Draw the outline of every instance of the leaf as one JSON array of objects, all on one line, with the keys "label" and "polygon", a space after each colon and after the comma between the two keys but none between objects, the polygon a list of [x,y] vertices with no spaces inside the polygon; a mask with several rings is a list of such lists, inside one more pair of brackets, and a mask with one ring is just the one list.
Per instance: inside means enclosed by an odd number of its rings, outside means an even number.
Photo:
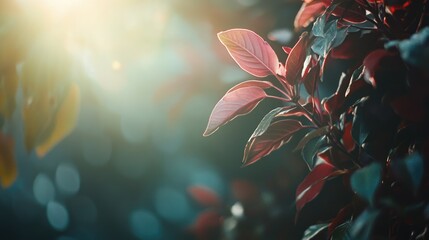
[{"label": "leaf", "polygon": [[424,171],[424,165],[423,158],[419,153],[415,153],[413,154],[408,156],[404,161],[407,170],[409,175],[411,178],[412,188],[416,193],[419,188],[423,177]]},{"label": "leaf", "polygon": [[257,161],[263,157],[269,154],[273,151],[276,150],[286,143],[290,141],[292,135],[303,128],[302,124],[296,120],[289,119],[285,120],[282,120],[272,123],[264,133],[258,137],[250,138],[248,142],[245,147],[243,161],[244,166],[247,166]]},{"label": "leaf", "polygon": [[365,9],[357,4],[358,3],[350,2],[343,2],[345,3],[340,4],[333,10],[332,15],[339,17],[341,18],[339,19],[355,24],[362,23],[366,21],[366,16]]},{"label": "leaf", "polygon": [[[31,150],[45,141],[51,134],[54,126],[55,116],[68,93],[70,91],[71,81],[69,65],[71,67],[70,60],[66,56],[65,50],[60,51],[64,47],[58,47],[58,51],[51,51],[53,45],[58,43],[46,42],[36,45],[34,49],[29,55],[23,65],[22,71],[21,82],[23,98],[24,103],[22,109],[24,128],[24,140],[27,151]],[[43,61],[40,60],[40,56],[44,56]]]},{"label": "leaf", "polygon": [[251,74],[257,77],[264,77],[271,74],[276,75],[279,64],[277,56],[271,46],[258,35],[250,30],[242,29],[233,29],[218,33],[218,37],[221,42],[227,49],[231,56],[242,69]]},{"label": "leaf", "polygon": [[213,210],[206,210],[198,215],[196,219],[192,225],[190,229],[197,237],[199,239],[208,239],[213,231],[217,231],[221,227],[223,220],[222,216],[217,212]]},{"label": "leaf", "polygon": [[353,206],[354,205],[350,204],[341,209],[339,211],[335,217],[331,222],[328,227],[328,231],[329,235],[331,235],[337,230],[339,226],[343,225],[346,220],[350,218],[353,212]]},{"label": "leaf", "polygon": [[372,231],[374,224],[375,221],[378,216],[380,211],[379,210],[371,209],[367,209],[355,220],[354,220],[350,229],[350,233],[351,239],[356,240],[365,240],[370,239],[370,235]]},{"label": "leaf", "polygon": [[322,231],[328,227],[328,224],[316,224],[318,225],[313,225],[309,227],[305,230],[304,235],[302,239],[303,240],[308,240],[312,239],[316,236]]},{"label": "leaf", "polygon": [[303,32],[300,37],[298,41],[292,49],[287,59],[285,64],[286,72],[286,80],[289,84],[293,85],[297,82],[296,81],[300,79],[304,61],[305,61],[306,57],[307,46],[309,41],[309,37],[307,32]]},{"label": "leaf", "polygon": [[310,170],[313,168],[314,164],[314,158],[319,150],[326,142],[326,138],[324,137],[319,137],[309,141],[303,148],[301,152],[301,156],[308,166]]},{"label": "leaf", "polygon": [[260,200],[261,194],[260,190],[252,183],[248,181],[244,180],[234,180],[231,185],[231,188],[234,199],[244,204],[253,203],[256,201]]},{"label": "leaf", "polygon": [[2,133],[0,133],[0,181],[1,185],[5,188],[11,186],[16,179],[17,175],[17,169],[14,151],[14,143],[13,139],[9,136],[7,136]]},{"label": "leaf", "polygon": [[375,191],[376,191],[381,182],[382,167],[379,163],[375,162],[371,164],[354,172],[350,179],[351,188],[359,196],[367,201],[371,204],[373,204]]},{"label": "leaf", "polygon": [[307,27],[315,18],[321,15],[329,4],[330,4],[329,1],[321,0],[316,0],[308,3],[303,3],[300,9],[296,15],[294,22],[294,25],[295,29],[299,29]]},{"label": "leaf", "polygon": [[300,141],[296,147],[294,151],[296,151],[303,148],[309,141],[315,138],[320,137],[325,135],[329,132],[330,128],[330,126],[325,126],[314,130],[306,134]]},{"label": "leaf", "polygon": [[326,179],[334,173],[335,167],[330,164],[325,163],[321,163],[314,168],[305,178],[298,186],[296,192],[296,202],[297,216],[301,210],[307,203],[311,201],[318,196],[324,185]]},{"label": "leaf", "polygon": [[354,112],[354,116],[352,126],[352,136],[353,138],[356,142],[360,146],[365,143],[369,135],[369,130],[367,125],[365,122],[363,107],[357,106]]},{"label": "leaf", "polygon": [[350,122],[348,122],[344,124],[343,134],[341,139],[342,143],[347,151],[350,152],[355,148],[355,143],[353,139],[351,131],[352,131],[352,123]]},{"label": "leaf", "polygon": [[419,153],[414,153],[403,159],[395,159],[391,164],[392,171],[397,179],[404,182],[408,186],[412,189],[416,194],[420,187],[423,178],[424,172],[424,161],[422,155]]},{"label": "leaf", "polygon": [[263,89],[259,87],[251,86],[247,87],[240,88],[234,91],[226,93],[222,99],[218,102],[211,113],[207,127],[203,135],[208,136],[215,132],[219,127],[224,125],[238,116],[244,115],[250,112],[267,96]]},{"label": "leaf", "polygon": [[282,107],[277,107],[269,112],[269,113],[265,115],[253,133],[251,137],[252,138],[254,138],[260,136],[265,133],[266,129],[267,130],[271,123],[273,119],[274,118],[282,111],[285,109]]},{"label": "leaf", "polygon": [[267,81],[253,80],[249,80],[240,83],[236,85],[229,90],[228,89],[227,93],[232,92],[238,89],[246,87],[252,87],[250,86],[257,87],[258,87],[262,89],[267,89],[273,87],[273,85],[272,83]]},{"label": "leaf", "polygon": [[427,44],[429,41],[429,27],[427,26],[419,31],[419,32],[412,35],[411,38],[400,41],[397,44],[401,57],[404,61],[411,65],[427,70],[427,64],[429,61],[429,45]]},{"label": "leaf", "polygon": [[381,66],[381,62],[384,58],[388,57],[393,56],[393,54],[386,50],[382,49],[377,49],[368,54],[365,58],[363,62],[364,70],[364,79],[374,87],[378,86],[377,85],[377,83],[376,74],[377,72]]},{"label": "leaf", "polygon": [[0,114],[5,118],[10,118],[15,108],[16,103],[15,98],[18,87],[18,77],[14,66],[13,69],[10,69],[3,71],[1,76],[0,77]]},{"label": "leaf", "polygon": [[50,149],[51,149],[70,133],[76,125],[79,111],[80,103],[80,93],[79,88],[74,82],[70,87],[68,93],[56,114],[53,121],[53,128],[50,132],[46,139],[36,145],[36,152],[39,157],[45,156]]},{"label": "leaf", "polygon": [[214,191],[207,187],[203,186],[200,186],[196,185],[198,186],[192,186],[187,189],[188,193],[200,204],[204,206],[210,206],[217,207],[221,205],[221,201],[218,195]]},{"label": "leaf", "polygon": [[317,87],[317,83],[319,79],[320,71],[320,66],[317,62],[316,65],[311,68],[309,72],[305,77],[303,80],[304,85],[307,92],[308,92],[310,96],[314,96],[314,94],[316,91]]},{"label": "leaf", "polygon": [[335,229],[332,234],[331,239],[332,240],[352,240],[351,236],[350,235],[351,222],[349,221],[348,221],[344,223],[335,228]]}]

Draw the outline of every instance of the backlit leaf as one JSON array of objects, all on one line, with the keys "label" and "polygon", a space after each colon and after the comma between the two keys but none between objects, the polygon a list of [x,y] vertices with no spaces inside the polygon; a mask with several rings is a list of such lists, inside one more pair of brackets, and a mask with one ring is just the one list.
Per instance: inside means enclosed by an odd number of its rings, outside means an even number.
[{"label": "backlit leaf", "polygon": [[252,138],[260,136],[265,133],[265,132],[268,128],[270,125],[272,121],[276,116],[277,115],[285,109],[283,107],[279,107],[272,110],[267,114],[265,115],[253,133],[251,137]]},{"label": "backlit leaf", "polygon": [[306,27],[317,17],[321,15],[329,4],[329,1],[321,0],[316,0],[308,3],[303,3],[295,18],[294,23],[295,30],[296,29],[304,28]]},{"label": "backlit leaf", "polygon": [[241,88],[255,86],[253,87],[258,87],[262,89],[265,89],[273,87],[273,85],[272,83],[267,81],[253,80],[249,80],[240,83],[236,85],[229,90],[228,89],[228,93],[236,90]]},{"label": "backlit leaf", "polygon": [[354,172],[350,179],[350,183],[353,191],[362,198],[369,202],[369,203],[373,204],[375,191],[376,191],[381,182],[382,166],[378,163],[375,162],[371,164]]},{"label": "backlit leaf", "polygon": [[304,61],[305,61],[307,54],[306,54],[308,42],[309,42],[309,37],[307,32],[303,32],[300,37],[298,41],[292,49],[287,59],[285,64],[286,72],[286,81],[290,83],[288,84],[294,85],[296,81],[300,79]]},{"label": "backlit leaf", "polygon": [[73,82],[69,89],[69,91],[63,102],[55,115],[54,119],[52,123],[53,127],[46,139],[36,145],[36,152],[38,156],[42,157],[46,155],[49,150],[50,150],[71,132],[76,125],[80,106],[80,91],[78,86]]},{"label": "backlit leaf", "polygon": [[314,168],[305,178],[298,186],[296,192],[296,203],[297,215],[304,206],[318,196],[324,185],[326,179],[334,173],[335,167],[330,164],[325,163],[321,163]]},{"label": "backlit leaf", "polygon": [[289,119],[287,120],[282,120],[272,123],[264,133],[258,137],[250,138],[246,146],[244,151],[243,164],[246,166],[251,164],[257,161],[263,157],[269,154],[273,151],[278,149],[286,143],[290,141],[292,135],[303,128],[302,124],[296,120]]},{"label": "backlit leaf", "polygon": [[264,90],[259,87],[252,86],[240,88],[234,91],[226,93],[224,97],[217,103],[212,112],[209,119],[208,125],[203,135],[208,136],[215,132],[219,127],[234,119],[235,117],[246,114],[252,111],[258,104],[261,101],[267,96]]},{"label": "backlit leaf", "polygon": [[319,137],[311,140],[304,146],[301,152],[301,155],[303,159],[306,163],[310,170],[313,168],[314,164],[314,159],[317,153],[324,144],[326,144],[326,137]]},{"label": "backlit leaf", "polygon": [[14,144],[13,140],[10,136],[6,136],[2,133],[0,133],[0,182],[3,188],[4,187],[9,187],[15,180],[17,176],[17,169],[14,151]]},{"label": "backlit leaf", "polygon": [[300,141],[296,147],[294,151],[301,149],[311,140],[315,138],[320,137],[327,134],[329,132],[330,126],[326,126],[313,130],[305,135]]},{"label": "backlit leaf", "polygon": [[264,77],[270,75],[270,74],[275,75],[279,66],[279,62],[277,56],[271,46],[258,35],[250,30],[242,29],[233,29],[218,33],[218,38],[227,49],[231,56],[242,69],[251,74],[258,77]]}]

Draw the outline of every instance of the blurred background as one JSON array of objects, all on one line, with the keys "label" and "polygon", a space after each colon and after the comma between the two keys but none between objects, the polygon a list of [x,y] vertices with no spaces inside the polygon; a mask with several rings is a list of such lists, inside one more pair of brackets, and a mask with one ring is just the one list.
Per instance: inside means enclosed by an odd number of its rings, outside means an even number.
[{"label": "blurred background", "polygon": [[[238,82],[254,78],[243,71],[235,64],[217,38],[215,33],[232,28],[249,28],[268,40],[283,61],[286,57],[280,46],[293,46],[298,36],[293,30],[293,19],[301,3],[297,0],[34,0],[2,0],[0,4],[0,71],[16,69],[18,78],[30,79],[34,98],[38,95],[61,94],[56,90],[72,81],[80,88],[80,107],[76,126],[71,133],[43,157],[25,148],[22,107],[32,102],[32,98],[25,98],[27,85],[18,87],[15,108],[2,130],[13,137],[18,176],[14,184],[0,191],[0,239],[54,239],[59,240],[90,239],[295,239],[302,236],[303,228],[312,218],[305,218],[295,223],[294,207],[295,187],[308,171],[302,161],[285,148],[277,151],[262,161],[245,168],[240,168],[244,145],[263,115],[280,103],[267,101],[260,105],[257,111],[244,118],[239,118],[208,138],[201,137],[212,108],[228,89]],[[44,121],[43,116],[34,113],[28,122]]]}]

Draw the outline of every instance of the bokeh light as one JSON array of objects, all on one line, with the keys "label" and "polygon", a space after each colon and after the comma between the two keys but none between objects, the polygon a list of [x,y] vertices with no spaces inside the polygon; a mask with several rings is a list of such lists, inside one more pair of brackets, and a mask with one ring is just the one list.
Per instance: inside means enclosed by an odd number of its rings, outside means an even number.
[{"label": "bokeh light", "polygon": [[42,173],[38,175],[37,175],[33,183],[33,193],[36,200],[36,201],[42,205],[46,205],[49,201],[54,200],[55,196],[55,190],[53,182],[50,180],[48,176]]},{"label": "bokeh light", "polygon": [[67,210],[63,205],[59,203],[54,201],[50,201],[47,205],[46,212],[48,221],[53,228],[57,230],[65,230],[67,227],[69,223],[69,215]]},{"label": "bokeh light", "polygon": [[146,210],[137,210],[132,212],[130,216],[130,224],[131,230],[134,235],[135,236],[140,239],[145,239],[149,240],[154,239],[159,239],[162,235],[162,227],[160,222],[156,216],[150,212]]}]

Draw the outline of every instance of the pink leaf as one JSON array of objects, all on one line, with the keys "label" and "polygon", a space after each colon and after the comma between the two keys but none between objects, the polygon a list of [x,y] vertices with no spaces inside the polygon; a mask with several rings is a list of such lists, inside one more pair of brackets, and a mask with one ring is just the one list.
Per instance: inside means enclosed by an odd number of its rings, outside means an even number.
[{"label": "pink leaf", "polygon": [[249,80],[240,83],[236,85],[229,90],[228,89],[228,93],[236,90],[241,88],[255,86],[253,87],[258,87],[262,89],[265,89],[273,87],[273,85],[272,83],[267,81],[253,80]]},{"label": "pink leaf", "polygon": [[248,87],[243,87],[231,92],[227,92],[224,96],[216,105],[211,113],[207,127],[203,135],[208,136],[215,132],[219,127],[234,119],[235,117],[239,116],[244,115],[252,111],[258,104],[262,100],[267,96],[263,89],[259,87],[253,86]]},{"label": "pink leaf", "polygon": [[189,194],[200,204],[204,206],[213,206],[215,207],[220,206],[221,202],[219,197],[218,197],[217,193],[210,189],[204,186],[192,186],[187,189]]},{"label": "pink leaf", "polygon": [[242,69],[251,74],[257,77],[263,77],[276,74],[279,66],[278,58],[271,46],[258,35],[250,30],[242,29],[233,29],[218,33],[218,38],[227,49],[231,56]]},{"label": "pink leaf", "polygon": [[286,72],[286,80],[290,85],[294,85],[297,80],[301,77],[301,74],[304,62],[306,57],[306,53],[308,42],[309,37],[307,32],[303,32],[300,37],[300,38],[290,52],[285,64]]},{"label": "pink leaf", "polygon": [[335,169],[331,164],[323,163],[316,166],[305,178],[298,187],[296,191],[296,203],[297,215],[303,207],[309,202],[313,200],[314,198],[318,196],[323,187],[326,180],[329,176],[331,176]]},{"label": "pink leaf", "polygon": [[272,123],[266,131],[261,135],[250,139],[246,145],[244,152],[243,162],[245,167],[257,161],[263,157],[269,154],[273,151],[276,150],[286,143],[289,142],[293,134],[303,128],[302,124],[296,120],[289,119],[285,120],[282,120]]},{"label": "pink leaf", "polygon": [[322,14],[326,8],[330,3],[329,1],[321,0],[315,0],[317,1],[313,1],[306,3],[305,1],[301,7],[296,16],[294,21],[294,25],[295,29],[298,29],[307,27],[310,23],[314,21],[314,19]]}]

